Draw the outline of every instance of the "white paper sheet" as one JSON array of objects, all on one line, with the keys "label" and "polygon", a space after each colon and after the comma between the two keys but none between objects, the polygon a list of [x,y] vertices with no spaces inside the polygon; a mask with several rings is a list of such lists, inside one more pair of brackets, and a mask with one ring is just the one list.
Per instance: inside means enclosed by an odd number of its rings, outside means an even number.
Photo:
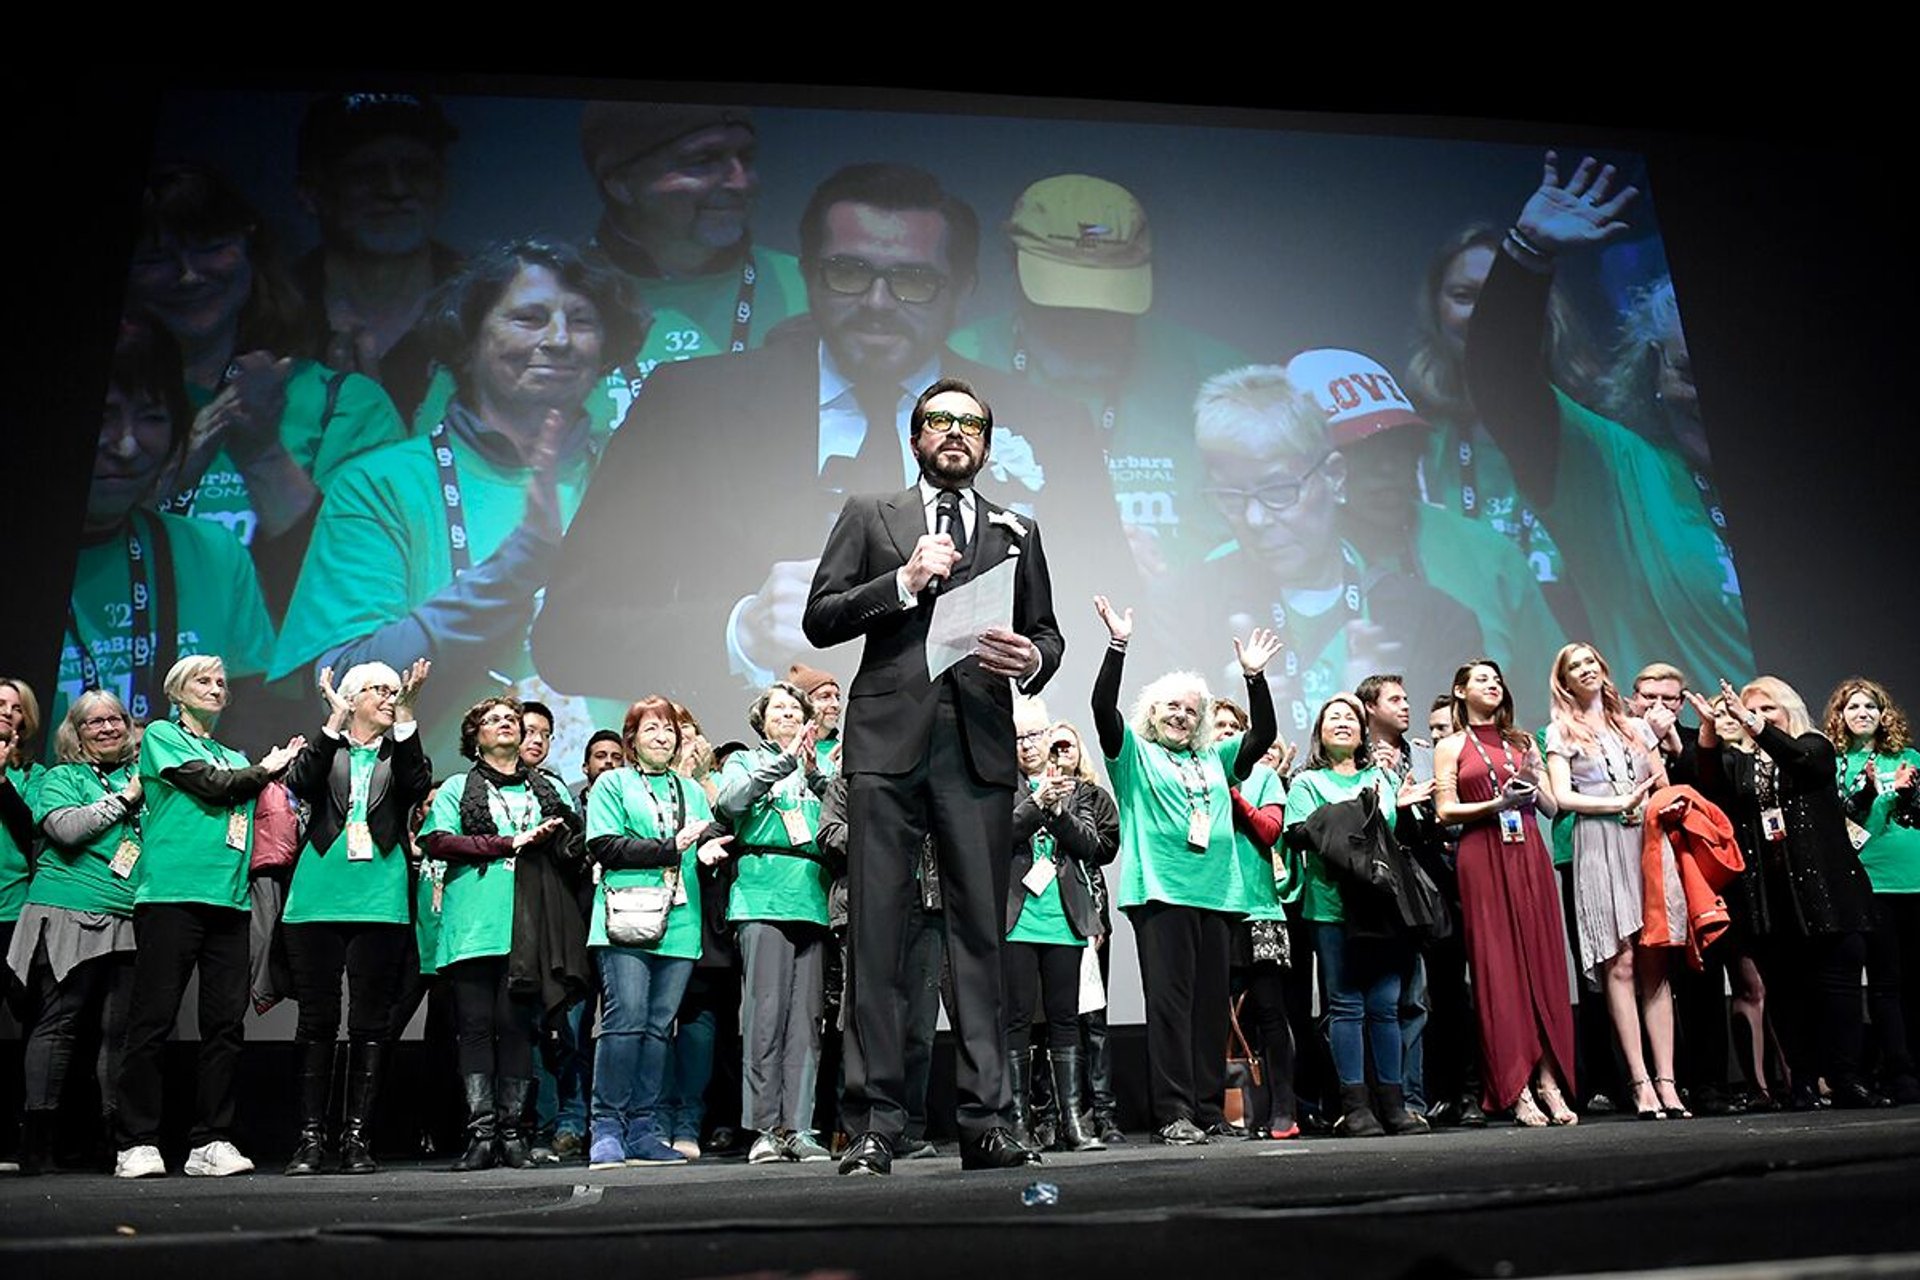
[{"label": "white paper sheet", "polygon": [[1017,560],[1010,559],[961,584],[944,587],[935,602],[926,643],[929,680],[936,680],[947,670],[974,651],[979,633],[994,627],[1011,630]]}]

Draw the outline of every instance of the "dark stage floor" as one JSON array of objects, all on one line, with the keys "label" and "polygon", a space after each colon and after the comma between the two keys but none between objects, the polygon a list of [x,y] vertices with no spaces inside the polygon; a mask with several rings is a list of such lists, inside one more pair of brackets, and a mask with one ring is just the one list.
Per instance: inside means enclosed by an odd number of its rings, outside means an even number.
[{"label": "dark stage floor", "polygon": [[462,1176],[405,1166],[366,1177],[115,1180],[94,1175],[0,1180],[0,1275],[320,1275],[456,1280],[497,1273],[547,1280],[585,1276],[698,1277],[819,1272],[1001,1280],[1011,1275],[1310,1276],[1513,1276],[1643,1269],[1773,1259],[1862,1258],[1847,1273],[1920,1275],[1920,1110],[1645,1123],[1610,1117],[1567,1130],[1525,1131],[1508,1126],[1406,1139],[1230,1143],[1173,1151],[1137,1140],[1106,1155],[1052,1156],[1037,1176],[1059,1186],[1057,1206],[1024,1207],[1025,1174],[960,1173],[956,1156],[899,1164],[891,1180],[836,1178],[831,1165],[749,1167],[737,1159],[666,1169],[588,1173],[582,1165]]}]

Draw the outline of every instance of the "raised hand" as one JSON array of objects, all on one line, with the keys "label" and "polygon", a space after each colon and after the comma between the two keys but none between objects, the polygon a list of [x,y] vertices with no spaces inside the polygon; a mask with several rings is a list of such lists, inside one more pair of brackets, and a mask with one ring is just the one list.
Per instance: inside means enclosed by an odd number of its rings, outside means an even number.
[{"label": "raised hand", "polygon": [[805,771],[815,771],[817,767],[815,748],[819,729],[816,723],[808,722],[795,734],[786,747],[786,753],[792,755]]},{"label": "raised hand", "polygon": [[1549,256],[1564,250],[1602,245],[1626,232],[1630,226],[1621,216],[1639,194],[1632,184],[1616,188],[1617,172],[1612,164],[1603,165],[1590,156],[1584,157],[1564,184],[1559,178],[1556,153],[1549,151],[1544,158],[1542,183],[1525,203],[1514,226],[1528,244]]},{"label": "raised hand", "polygon": [[403,674],[401,688],[396,700],[397,711],[405,714],[405,718],[411,718],[411,713],[416,704],[420,690],[430,674],[431,662],[423,657],[415,660]]},{"label": "raised hand", "polygon": [[307,744],[304,736],[296,736],[284,745],[270,750],[261,758],[260,765],[271,775],[280,775]]},{"label": "raised hand", "polygon": [[1396,801],[1397,806],[1403,808],[1430,801],[1433,793],[1435,784],[1433,779],[1415,780],[1410,774],[1399,786]]},{"label": "raised hand", "polygon": [[560,442],[567,429],[566,418],[557,408],[546,412],[531,455],[533,475],[528,485],[522,525],[544,541],[556,543],[562,539],[563,523],[558,492],[558,478]]},{"label": "raised hand", "polygon": [[820,562],[816,559],[777,561],[771,567],[766,578],[741,611],[737,636],[744,656],[767,671],[783,670],[792,654],[807,652],[811,647],[802,630],[802,620],[813,577]]},{"label": "raised hand", "polygon": [[280,443],[279,430],[286,403],[286,385],[292,370],[292,360],[262,350],[240,355],[230,366],[228,379],[219,399],[228,399],[222,423],[226,447],[237,463],[253,460]]},{"label": "raised hand", "polygon": [[342,727],[351,713],[351,702],[339,693],[334,683],[332,666],[322,668],[319,678],[319,689],[331,712],[331,722],[334,728]]},{"label": "raised hand", "polygon": [[1672,710],[1661,704],[1654,704],[1647,709],[1642,718],[1657,740],[1664,742],[1676,724],[1676,715]]},{"label": "raised hand", "polygon": [[710,822],[702,820],[687,823],[674,836],[676,850],[682,852],[700,840],[714,825]]},{"label": "raised hand", "polygon": [[1249,678],[1260,675],[1271,660],[1281,652],[1283,646],[1278,633],[1267,627],[1255,627],[1244,642],[1236,637],[1234,641],[1235,653],[1244,674]]},{"label": "raised hand", "polygon": [[[1896,770],[1891,783],[1891,789],[1895,791],[1903,791],[1912,789],[1920,779],[1920,770],[1910,762],[1903,762]],[[1869,768],[1868,773],[1874,772]]]},{"label": "raised hand", "polygon": [[1123,644],[1129,640],[1134,628],[1134,610],[1130,607],[1122,613],[1115,610],[1108,598],[1102,595],[1096,595],[1093,600],[1096,609],[1112,640]]}]

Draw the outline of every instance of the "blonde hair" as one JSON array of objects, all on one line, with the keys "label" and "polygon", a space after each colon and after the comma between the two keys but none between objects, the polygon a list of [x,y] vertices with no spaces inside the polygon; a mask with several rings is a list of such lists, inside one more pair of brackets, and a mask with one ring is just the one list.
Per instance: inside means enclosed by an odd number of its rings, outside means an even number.
[{"label": "blonde hair", "polygon": [[0,677],[0,685],[12,689],[19,700],[22,714],[8,763],[18,764],[27,758],[27,747],[37,736],[42,724],[40,708],[37,697],[31,687],[23,680],[16,677]]},{"label": "blonde hair", "polygon": [[1740,700],[1744,707],[1751,694],[1761,693],[1787,712],[1788,720],[1787,732],[1790,736],[1799,737],[1812,732],[1814,728],[1809,711],[1803,699],[1788,683],[1776,677],[1763,675],[1752,680],[1740,690]]},{"label": "blonde hair", "polygon": [[1196,442],[1201,448],[1230,449],[1244,453],[1282,451],[1313,462],[1329,452],[1325,416],[1315,401],[1291,382],[1284,367],[1276,365],[1249,365],[1213,376],[1200,385],[1194,404]]},{"label": "blonde hair", "polygon": [[1203,742],[1210,719],[1212,698],[1205,679],[1198,673],[1190,670],[1167,672],[1141,689],[1127,719],[1137,737],[1145,741],[1157,741],[1153,733],[1152,713],[1155,706],[1171,700],[1178,693],[1197,693],[1197,714],[1191,742],[1197,747]]},{"label": "blonde hair", "polygon": [[163,691],[170,703],[178,704],[188,682],[198,676],[216,671],[224,673],[224,663],[222,658],[216,655],[191,655],[180,659],[169,669],[163,683]]},{"label": "blonde hair", "polygon": [[123,764],[137,758],[144,727],[135,722],[117,694],[105,689],[91,689],[83,692],[73,700],[55,734],[54,747],[56,760],[62,763],[92,763],[92,757],[88,755],[80,738],[80,726],[96,706],[104,704],[127,721],[129,730],[128,737],[112,764]]},{"label": "blonde hair", "polygon": [[1579,699],[1565,682],[1565,673],[1573,658],[1582,651],[1591,654],[1600,668],[1603,679],[1599,701],[1604,720],[1618,733],[1631,754],[1645,754],[1645,745],[1631,728],[1625,705],[1611,678],[1610,669],[1604,658],[1591,644],[1575,642],[1563,646],[1557,654],[1551,669],[1549,687],[1551,707],[1550,720],[1584,754],[1598,754],[1600,746],[1596,733],[1584,715]]},{"label": "blonde hair", "polygon": [[1050,737],[1063,733],[1070,735],[1076,743],[1078,763],[1074,776],[1081,781],[1097,783],[1102,781],[1094,767],[1085,745],[1085,740],[1077,728],[1071,722],[1060,720],[1050,725],[1048,731]]},{"label": "blonde hair", "polygon": [[1635,676],[1632,683],[1632,689],[1637,693],[1642,683],[1654,680],[1671,680],[1679,682],[1684,689],[1687,683],[1685,675],[1678,667],[1666,662],[1653,662],[1642,668]]}]

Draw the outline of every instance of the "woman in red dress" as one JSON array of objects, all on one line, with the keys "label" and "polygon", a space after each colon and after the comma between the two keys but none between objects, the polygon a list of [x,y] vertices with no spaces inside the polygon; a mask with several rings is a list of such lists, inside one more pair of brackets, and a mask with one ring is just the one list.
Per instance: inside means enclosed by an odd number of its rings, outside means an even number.
[{"label": "woman in red dress", "polygon": [[1577,1123],[1561,1087],[1572,1088],[1573,1032],[1566,946],[1556,877],[1534,812],[1553,813],[1541,758],[1533,739],[1513,726],[1513,702],[1498,665],[1484,658],[1459,668],[1453,683],[1453,722],[1458,732],[1435,745],[1436,812],[1440,821],[1462,825],[1457,865],[1466,944],[1475,992],[1483,1058],[1483,1107],[1489,1111],[1511,1109],[1518,1124],[1531,1127]]}]

